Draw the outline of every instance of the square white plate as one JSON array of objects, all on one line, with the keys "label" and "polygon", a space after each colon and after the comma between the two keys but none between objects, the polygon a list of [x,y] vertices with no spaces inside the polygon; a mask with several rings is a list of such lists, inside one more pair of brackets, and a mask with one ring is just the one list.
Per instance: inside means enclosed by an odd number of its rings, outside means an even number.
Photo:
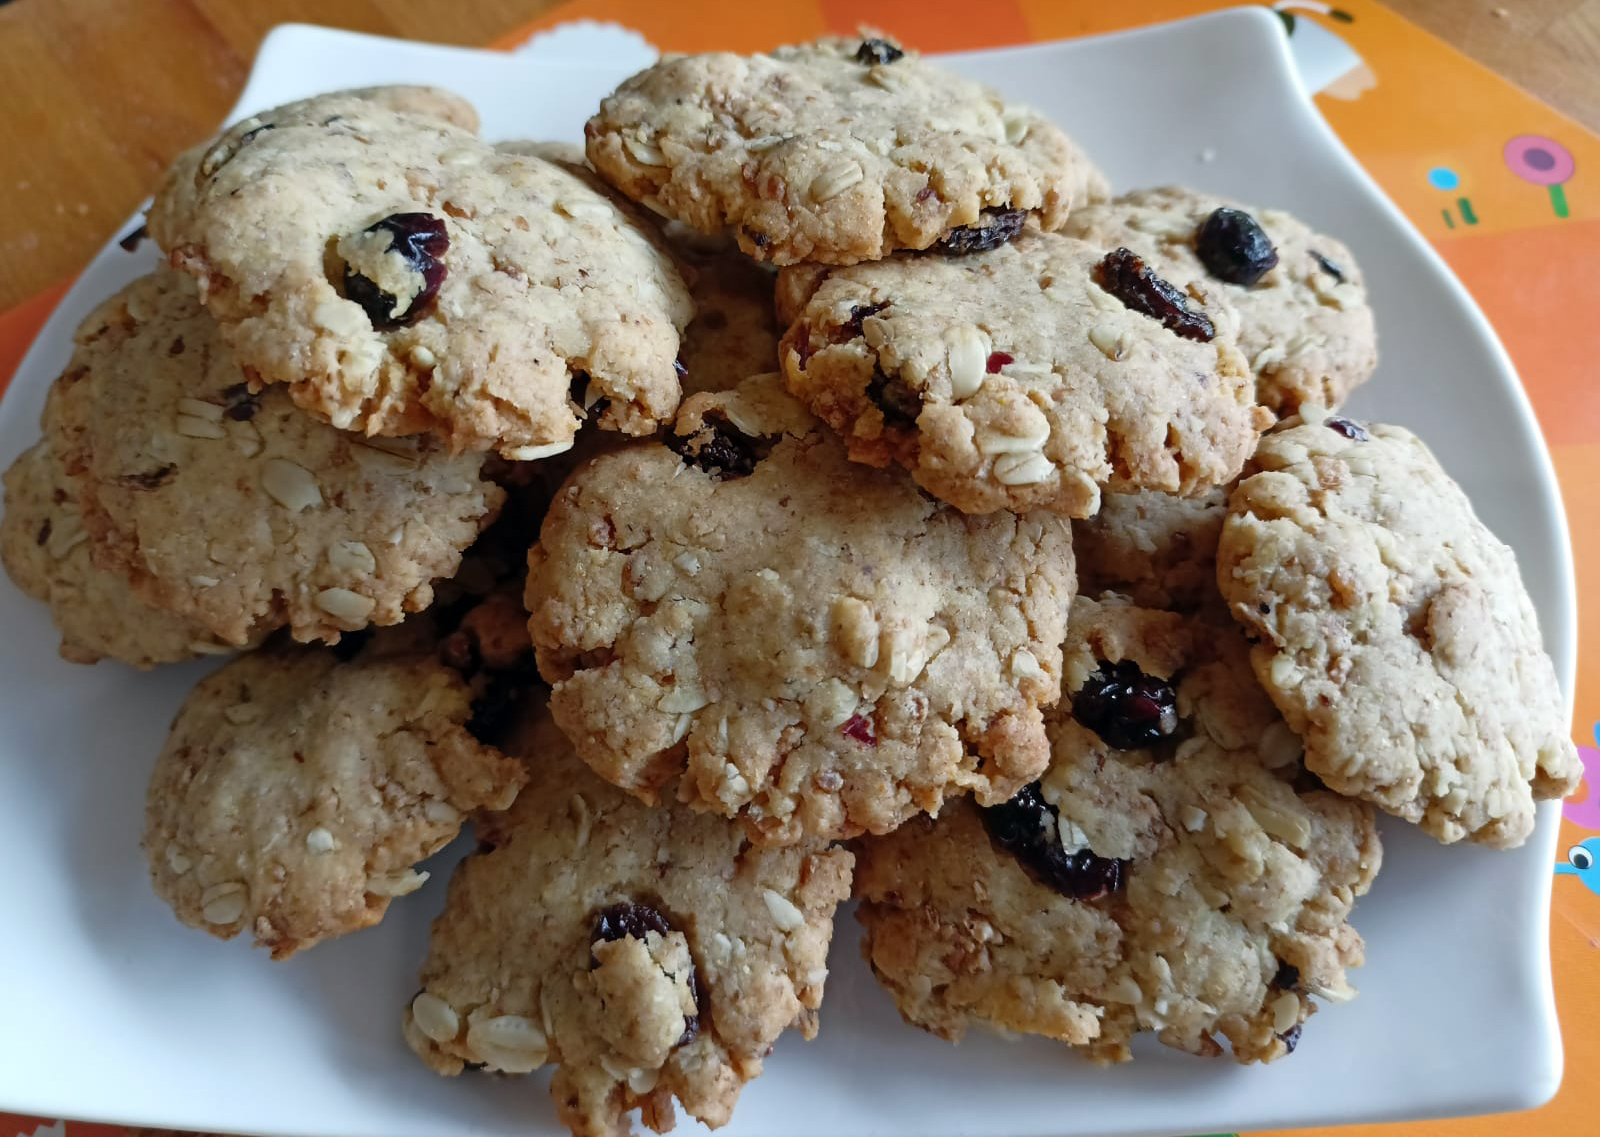
[{"label": "square white plate", "polygon": [[[182,928],[151,894],[138,844],[144,783],[170,717],[203,668],[195,664],[141,676],[109,663],[90,669],[59,663],[45,612],[8,586],[0,588],[0,722],[0,975],[0,1109],[194,1129],[355,1137],[463,1137],[557,1131],[543,1079],[434,1078],[405,1051],[397,1028],[456,849],[438,859],[432,884],[395,908],[385,924],[283,964]],[[974,1036],[957,1048],[903,1026],[860,962],[854,920],[840,919],[820,1039],[809,1045],[789,1036],[740,1103],[731,1134],[855,1137],[876,1134],[1132,1135],[1282,1127],[1520,1109],[1543,1103],[1558,1085],[1562,1063],[1548,967],[1547,924],[1557,809],[1546,805],[1534,840],[1514,854],[1440,846],[1390,825],[1385,869],[1353,919],[1369,943],[1359,1000],[1316,1016],[1295,1056],[1267,1068],[1240,1068],[1147,1046],[1125,1067],[1099,1071],[1052,1044]],[[1293,211],[1350,242],[1366,269],[1381,328],[1382,370],[1351,411],[1415,426],[1472,494],[1483,517],[1517,550],[1570,700],[1575,609],[1568,542],[1555,481],[1526,398],[1491,329],[1447,269],[1344,151],[1300,89],[1277,20],[1259,6],[1107,38],[952,56],[951,65],[1042,108],[1069,127],[1122,188],[1176,181]],[[471,97],[490,137],[576,138],[596,101],[638,61],[636,50],[585,63],[568,54],[538,60],[286,26],[267,39],[238,110],[240,114],[328,88],[397,81],[438,83]],[[26,360],[0,412],[0,459],[9,460],[33,439],[46,387],[67,359],[71,329],[94,303],[155,262],[149,243],[133,255],[109,245],[65,301]]]}]

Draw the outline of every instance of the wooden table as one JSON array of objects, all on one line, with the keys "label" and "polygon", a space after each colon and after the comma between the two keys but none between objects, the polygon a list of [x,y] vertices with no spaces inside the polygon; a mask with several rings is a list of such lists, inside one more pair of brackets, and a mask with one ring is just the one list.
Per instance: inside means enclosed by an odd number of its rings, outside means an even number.
[{"label": "wooden table", "polygon": [[[480,45],[553,7],[556,0],[102,0],[0,0],[0,243],[0,310],[9,307],[79,268],[150,191],[175,153],[213,129],[237,96],[260,39],[273,24],[298,20],[392,35]],[[1600,0],[1388,0],[1389,5],[1588,125],[1600,131]]]}]

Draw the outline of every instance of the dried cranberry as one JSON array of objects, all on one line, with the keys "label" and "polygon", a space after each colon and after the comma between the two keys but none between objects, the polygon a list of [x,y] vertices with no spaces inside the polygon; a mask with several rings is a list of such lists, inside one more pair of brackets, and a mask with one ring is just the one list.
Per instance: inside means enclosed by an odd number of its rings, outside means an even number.
[{"label": "dried cranberry", "polygon": [[876,746],[877,741],[872,720],[860,714],[855,714],[840,727],[840,733],[865,745]]},{"label": "dried cranberry", "polygon": [[727,418],[714,412],[705,414],[701,427],[687,435],[668,433],[663,441],[685,462],[723,480],[747,476],[754,472],[756,465],[771,452],[773,439],[744,434]]},{"label": "dried cranberry", "polygon": [[531,651],[514,666],[491,673],[483,693],[473,700],[472,713],[465,727],[473,737],[486,745],[499,746],[504,739],[531,693],[542,686]]},{"label": "dried cranberry", "polygon": [[834,334],[829,337],[833,343],[842,343],[863,335],[864,320],[885,310],[890,306],[888,301],[862,305],[853,306],[847,321],[839,326]]},{"label": "dried cranberry", "polygon": [[1250,214],[1240,210],[1224,207],[1215,210],[1200,224],[1196,239],[1196,252],[1210,275],[1227,282],[1246,286],[1255,284],[1278,263],[1278,255],[1267,234]]},{"label": "dried cranberry", "polygon": [[423,211],[389,215],[362,232],[388,238],[387,242],[372,251],[379,255],[398,251],[410,272],[420,275],[420,284],[399,312],[400,299],[347,262],[343,279],[345,295],[363,308],[376,329],[387,330],[410,324],[421,316],[434,299],[446,276],[446,268],[442,260],[449,248],[449,236],[443,220]]},{"label": "dried cranberry", "polygon": [[1365,442],[1370,440],[1370,433],[1360,424],[1341,416],[1328,416],[1322,425],[1353,441]]},{"label": "dried cranberry", "polygon": [[868,65],[877,65],[893,63],[903,57],[904,51],[895,45],[885,40],[877,38],[870,38],[863,41],[855,53],[856,61]]},{"label": "dried cranberry", "polygon": [[1293,1054],[1300,1040],[1302,1032],[1302,1024],[1297,1023],[1288,1030],[1278,1035],[1285,1045],[1286,1054]]},{"label": "dried cranberry", "polygon": [[997,248],[1013,239],[1021,230],[1027,217],[1027,211],[992,208],[983,211],[983,220],[979,225],[954,227],[939,238],[933,247],[936,251],[949,255],[965,255]]},{"label": "dried cranberry", "polygon": [[1309,253],[1322,271],[1334,277],[1336,281],[1343,282],[1345,275],[1343,270],[1338,264],[1319,252],[1313,250]]},{"label": "dried cranberry", "polygon": [[1272,981],[1272,987],[1287,991],[1295,990],[1299,984],[1300,976],[1298,968],[1280,960],[1278,969]]},{"label": "dried cranberry", "polygon": [[[610,942],[630,937],[643,941],[651,931],[664,937],[673,930],[671,923],[660,911],[649,905],[635,902],[623,902],[606,907],[598,914],[591,936],[591,945],[601,942]],[[675,1044],[682,1047],[698,1035],[700,1015],[705,1012],[697,973],[692,969],[688,979],[688,986],[699,1013],[686,1018],[684,1031]],[[591,968],[597,964],[591,955]]]},{"label": "dried cranberry", "polygon": [[910,428],[914,426],[922,410],[921,396],[899,376],[891,377],[878,370],[874,375],[866,389],[867,398],[881,411],[886,425],[902,428]]},{"label": "dried cranberry", "polygon": [[1183,293],[1153,273],[1137,255],[1125,247],[1119,247],[1106,255],[1094,268],[1094,281],[1132,310],[1159,320],[1163,326],[1183,337],[1201,342],[1210,342],[1215,336],[1214,326],[1205,315],[1190,308]]},{"label": "dried cranberry", "polygon": [[988,357],[986,363],[986,373],[991,374],[998,374],[1002,368],[1014,362],[1014,357],[1009,353],[1001,351],[994,351]]},{"label": "dried cranberry", "polygon": [[610,942],[629,937],[644,940],[650,931],[666,937],[673,929],[670,922],[660,911],[646,904],[630,902],[623,902],[606,907],[598,914],[591,936],[591,943]]},{"label": "dried cranberry", "polygon": [[1017,859],[1036,880],[1072,900],[1087,901],[1121,890],[1129,861],[1100,857],[1087,848],[1069,852],[1060,843],[1057,809],[1043,798],[1039,784],[1035,782],[1026,786],[1007,802],[980,810],[984,826],[994,842]]},{"label": "dried cranberry", "polygon": [[1175,689],[1170,682],[1145,675],[1132,660],[1113,663],[1101,661],[1099,668],[1072,698],[1072,714],[1076,720],[1099,735],[1108,745],[1120,750],[1138,749],[1150,746],[1173,734],[1178,726]]}]

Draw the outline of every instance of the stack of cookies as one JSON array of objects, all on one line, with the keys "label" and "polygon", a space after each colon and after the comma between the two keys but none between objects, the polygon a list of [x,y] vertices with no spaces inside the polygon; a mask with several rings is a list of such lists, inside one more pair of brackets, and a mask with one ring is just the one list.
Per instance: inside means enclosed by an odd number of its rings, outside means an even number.
[{"label": "stack of cookies", "polygon": [[868,962],[908,1022],[953,1040],[973,1025],[1054,1037],[1100,1061],[1125,1061],[1138,1032],[1192,1053],[1267,1062],[1291,1053],[1318,1005],[1349,1000],[1365,946],[1348,917],[1381,865],[1374,806],[1451,841],[1515,847],[1532,832],[1535,800],[1570,793],[1580,773],[1550,661],[1512,555],[1411,433],[1335,413],[1376,368],[1375,320],[1350,250],[1287,215],[1172,187],[1114,196],[1086,155],[1045,118],[877,38],[665,60],[620,85],[588,123],[585,147],[481,141],[470,106],[436,89],[385,88],[326,95],[258,114],[178,159],[154,201],[148,227],[170,266],[116,295],[85,322],[44,416],[44,438],[6,474],[5,568],[51,607],[69,659],[149,665],[243,651],[199,684],[178,715],[149,787],[145,844],[155,889],[184,922],[225,938],[245,932],[278,959],[373,923],[428,876],[418,865],[472,823],[480,847],[458,867],[401,1030],[436,1072],[555,1070],[551,1087],[562,1121],[583,1137],[671,1127],[674,1105],[719,1126],[784,1029],[816,1034],[837,907],[854,894]]}]

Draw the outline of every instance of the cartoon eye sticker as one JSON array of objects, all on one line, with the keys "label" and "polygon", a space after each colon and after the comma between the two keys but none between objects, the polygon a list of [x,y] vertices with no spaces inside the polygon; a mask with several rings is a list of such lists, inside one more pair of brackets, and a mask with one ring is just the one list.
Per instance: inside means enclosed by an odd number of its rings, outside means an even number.
[{"label": "cartoon eye sticker", "polygon": [[1586,872],[1594,866],[1594,854],[1582,844],[1571,846],[1567,852],[1568,863],[1580,872]]},{"label": "cartoon eye sticker", "polygon": [[1547,188],[1555,215],[1560,218],[1569,217],[1569,210],[1563,186],[1574,174],[1576,165],[1574,157],[1566,147],[1550,138],[1535,134],[1525,134],[1511,138],[1503,147],[1503,159],[1513,174],[1527,182]]}]

